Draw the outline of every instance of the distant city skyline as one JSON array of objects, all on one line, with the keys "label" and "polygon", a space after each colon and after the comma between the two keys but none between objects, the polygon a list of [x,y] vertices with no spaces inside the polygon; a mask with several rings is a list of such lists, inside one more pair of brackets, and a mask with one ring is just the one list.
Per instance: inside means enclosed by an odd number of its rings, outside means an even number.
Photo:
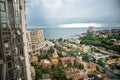
[{"label": "distant city skyline", "polygon": [[27,22],[28,26],[44,26],[65,27],[88,27],[89,25],[92,26],[100,27],[103,26],[109,26],[111,24],[112,27],[116,26],[116,27],[120,26],[120,4],[120,0],[34,0],[36,1],[31,0],[27,0],[26,2],[27,16]]}]

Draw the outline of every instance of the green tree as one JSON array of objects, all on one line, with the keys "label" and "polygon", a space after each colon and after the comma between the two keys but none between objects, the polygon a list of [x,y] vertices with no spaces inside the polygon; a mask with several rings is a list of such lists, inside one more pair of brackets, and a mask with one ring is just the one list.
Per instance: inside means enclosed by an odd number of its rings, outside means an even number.
[{"label": "green tree", "polygon": [[36,80],[40,80],[38,79],[42,77],[42,71],[39,69],[35,69],[36,75]]},{"label": "green tree", "polygon": [[103,60],[104,59],[98,59],[98,64],[104,67],[105,65],[105,64]]},{"label": "green tree", "polygon": [[35,70],[36,68],[37,70],[38,66],[36,63],[32,62],[31,61],[31,65],[34,66]]},{"label": "green tree", "polygon": [[96,58],[92,57],[92,61],[96,63]]},{"label": "green tree", "polygon": [[63,41],[63,39],[61,38],[59,38],[58,41],[59,42]]},{"label": "green tree", "polygon": [[78,69],[82,70],[83,68],[84,70],[84,65],[83,64],[79,64]]},{"label": "green tree", "polygon": [[82,57],[83,61],[88,62],[89,62],[89,56],[86,54]]}]

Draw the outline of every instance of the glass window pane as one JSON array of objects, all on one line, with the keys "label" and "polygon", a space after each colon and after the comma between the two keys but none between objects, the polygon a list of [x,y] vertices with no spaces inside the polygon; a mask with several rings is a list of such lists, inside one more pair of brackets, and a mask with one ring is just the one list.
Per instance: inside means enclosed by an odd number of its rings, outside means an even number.
[{"label": "glass window pane", "polygon": [[6,23],[7,21],[6,16],[6,12],[0,12],[1,17],[1,21],[2,23]]},{"label": "glass window pane", "polygon": [[14,2],[17,2],[19,0],[14,0]]},{"label": "glass window pane", "polygon": [[6,43],[4,44],[5,48],[8,48],[10,46],[8,45],[10,44]]},{"label": "glass window pane", "polygon": [[1,23],[7,23],[7,19],[5,18],[1,18]]},{"label": "glass window pane", "polygon": [[19,25],[17,24],[14,26],[17,28],[19,28]]},{"label": "glass window pane", "polygon": [[0,12],[1,16],[1,18],[6,18],[6,12]]},{"label": "glass window pane", "polygon": [[18,6],[20,6],[18,4],[14,4],[14,9],[17,10],[18,10]]},{"label": "glass window pane", "polygon": [[15,22],[16,24],[20,24],[20,19],[19,18],[15,18]]},{"label": "glass window pane", "polygon": [[7,27],[7,24],[2,24],[2,27],[5,28]]},{"label": "glass window pane", "polygon": [[18,11],[15,11],[15,16],[18,17]]},{"label": "glass window pane", "polygon": [[4,1],[6,0],[0,0],[1,1],[5,2]]},{"label": "glass window pane", "polygon": [[0,9],[1,11],[5,11],[5,4],[4,3],[0,3]]}]

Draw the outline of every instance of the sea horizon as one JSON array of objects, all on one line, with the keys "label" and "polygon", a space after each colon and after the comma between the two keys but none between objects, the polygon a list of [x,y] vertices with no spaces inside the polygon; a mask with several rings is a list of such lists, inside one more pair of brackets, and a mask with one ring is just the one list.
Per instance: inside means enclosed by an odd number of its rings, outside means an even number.
[{"label": "sea horizon", "polygon": [[[86,33],[88,29],[88,27],[76,27],[78,28],[74,27],[76,28],[72,27],[69,28],[67,27],[62,28],[64,27],[46,27],[42,28],[40,27],[36,27],[39,28],[42,30],[43,30],[43,32],[45,39],[57,39],[61,38],[66,39],[72,38],[76,38],[75,34],[76,35],[83,33]],[[119,29],[120,29],[120,27],[95,27],[96,32],[97,31],[104,30]],[[35,28],[27,28],[27,30],[31,30]]]}]

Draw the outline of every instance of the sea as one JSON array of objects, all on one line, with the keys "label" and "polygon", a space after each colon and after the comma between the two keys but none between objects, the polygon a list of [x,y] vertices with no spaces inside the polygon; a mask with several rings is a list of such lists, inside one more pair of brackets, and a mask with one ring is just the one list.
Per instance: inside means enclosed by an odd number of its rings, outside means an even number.
[{"label": "sea", "polygon": [[[72,38],[76,38],[76,35],[80,35],[79,34],[87,32],[88,28],[86,27],[82,27],[80,28],[41,28],[39,29],[43,30],[44,35],[45,39],[57,39],[61,38],[65,39]],[[96,31],[105,30],[118,29],[120,29],[120,27],[96,27],[95,29]],[[28,30],[32,30],[34,28],[28,28]]]}]

